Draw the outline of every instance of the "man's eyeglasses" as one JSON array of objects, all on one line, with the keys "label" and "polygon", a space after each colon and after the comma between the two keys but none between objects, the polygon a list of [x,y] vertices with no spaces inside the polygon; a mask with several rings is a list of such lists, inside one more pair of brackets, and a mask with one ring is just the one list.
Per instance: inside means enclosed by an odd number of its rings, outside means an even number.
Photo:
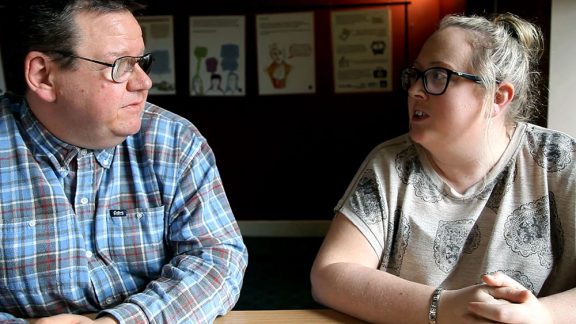
[{"label": "man's eyeglasses", "polygon": [[151,66],[153,62],[153,58],[150,52],[141,56],[125,56],[117,58],[113,63],[108,63],[88,58],[83,57],[68,53],[64,52],[56,52],[64,56],[83,60],[95,63],[106,66],[111,67],[111,77],[114,82],[121,83],[126,81],[129,79],[131,72],[133,72],[135,65],[138,64],[147,75],[150,72]]},{"label": "man's eyeglasses", "polygon": [[461,72],[454,71],[443,67],[434,67],[421,71],[412,67],[402,70],[401,75],[401,84],[403,89],[407,91],[412,85],[418,81],[418,79],[422,78],[425,92],[431,95],[441,95],[446,91],[451,77],[455,75],[478,83],[482,82],[479,76]]}]

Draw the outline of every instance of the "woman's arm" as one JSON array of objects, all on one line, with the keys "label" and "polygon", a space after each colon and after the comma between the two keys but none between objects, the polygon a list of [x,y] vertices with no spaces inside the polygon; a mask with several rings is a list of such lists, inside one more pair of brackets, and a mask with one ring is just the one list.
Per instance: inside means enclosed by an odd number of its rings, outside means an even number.
[{"label": "woman's arm", "polygon": [[380,260],[366,239],[355,226],[343,214],[337,214],[321,247],[311,271],[312,293],[317,301],[327,306],[370,322],[407,323],[427,323],[430,298],[435,288],[405,280],[383,271],[378,270]]},{"label": "woman's arm", "polygon": [[[378,269],[380,260],[366,239],[356,227],[343,214],[337,214],[333,221],[314,263],[311,272],[312,294],[317,301],[327,306],[369,322],[390,323],[413,323],[418,324],[427,323],[431,296],[435,288],[430,286],[406,280]],[[471,304],[498,305],[518,303],[522,296],[506,299],[494,294],[494,288],[485,283],[452,290],[446,290],[441,294],[438,312],[438,324],[451,323],[484,323],[486,318],[478,316],[469,309]],[[421,266],[415,264],[405,266]]]}]

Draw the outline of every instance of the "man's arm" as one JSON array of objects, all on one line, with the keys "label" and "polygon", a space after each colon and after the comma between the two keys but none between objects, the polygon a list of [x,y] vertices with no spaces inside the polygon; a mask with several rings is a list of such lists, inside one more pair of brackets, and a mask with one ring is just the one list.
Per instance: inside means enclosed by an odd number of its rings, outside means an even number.
[{"label": "man's arm", "polygon": [[0,312],[0,323],[7,324],[25,324],[28,322],[27,321],[23,319],[17,318],[10,314],[2,312]]},{"label": "man's arm", "polygon": [[103,312],[113,316],[122,322],[197,323],[212,322],[216,316],[224,314],[233,307],[238,298],[247,261],[247,252],[224,191],[212,152],[203,139],[186,160],[182,161],[182,169],[172,202],[169,208],[170,219],[168,223],[167,237],[171,258],[163,268],[160,277],[150,282],[144,291],[129,297],[121,304]]}]

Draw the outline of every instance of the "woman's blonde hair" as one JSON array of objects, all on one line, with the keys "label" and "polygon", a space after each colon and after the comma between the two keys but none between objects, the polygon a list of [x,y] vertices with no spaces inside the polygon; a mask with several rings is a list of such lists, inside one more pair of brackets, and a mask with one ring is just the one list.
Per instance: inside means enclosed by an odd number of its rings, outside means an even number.
[{"label": "woman's blonde hair", "polygon": [[506,80],[514,86],[515,94],[507,110],[506,121],[509,125],[521,121],[529,121],[538,109],[540,74],[538,70],[538,63],[543,50],[543,36],[539,27],[511,13],[497,14],[491,19],[479,16],[470,16],[448,15],[441,20],[439,29],[454,27],[462,28],[470,32],[470,44],[473,50],[471,61],[471,66],[475,74],[479,75],[486,90],[486,103],[494,102],[494,98],[498,82]]}]

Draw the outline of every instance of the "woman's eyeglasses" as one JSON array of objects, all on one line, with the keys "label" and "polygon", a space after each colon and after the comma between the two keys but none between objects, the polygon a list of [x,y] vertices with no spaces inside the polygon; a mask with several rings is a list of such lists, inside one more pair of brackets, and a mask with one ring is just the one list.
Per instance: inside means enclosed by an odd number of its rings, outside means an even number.
[{"label": "woman's eyeglasses", "polygon": [[446,91],[451,77],[455,75],[478,83],[482,82],[479,76],[461,72],[454,71],[443,67],[434,67],[421,71],[412,67],[402,70],[401,75],[401,84],[403,89],[407,91],[412,85],[418,81],[418,79],[422,78],[425,92],[431,95],[441,95]]},{"label": "woman's eyeglasses", "polygon": [[153,62],[153,58],[150,52],[141,56],[125,56],[117,58],[113,63],[108,63],[88,58],[83,57],[68,53],[58,51],[58,53],[63,56],[87,61],[110,67],[111,67],[111,77],[114,82],[121,83],[126,81],[129,79],[131,72],[133,72],[135,65],[138,64],[147,75],[149,73]]}]

